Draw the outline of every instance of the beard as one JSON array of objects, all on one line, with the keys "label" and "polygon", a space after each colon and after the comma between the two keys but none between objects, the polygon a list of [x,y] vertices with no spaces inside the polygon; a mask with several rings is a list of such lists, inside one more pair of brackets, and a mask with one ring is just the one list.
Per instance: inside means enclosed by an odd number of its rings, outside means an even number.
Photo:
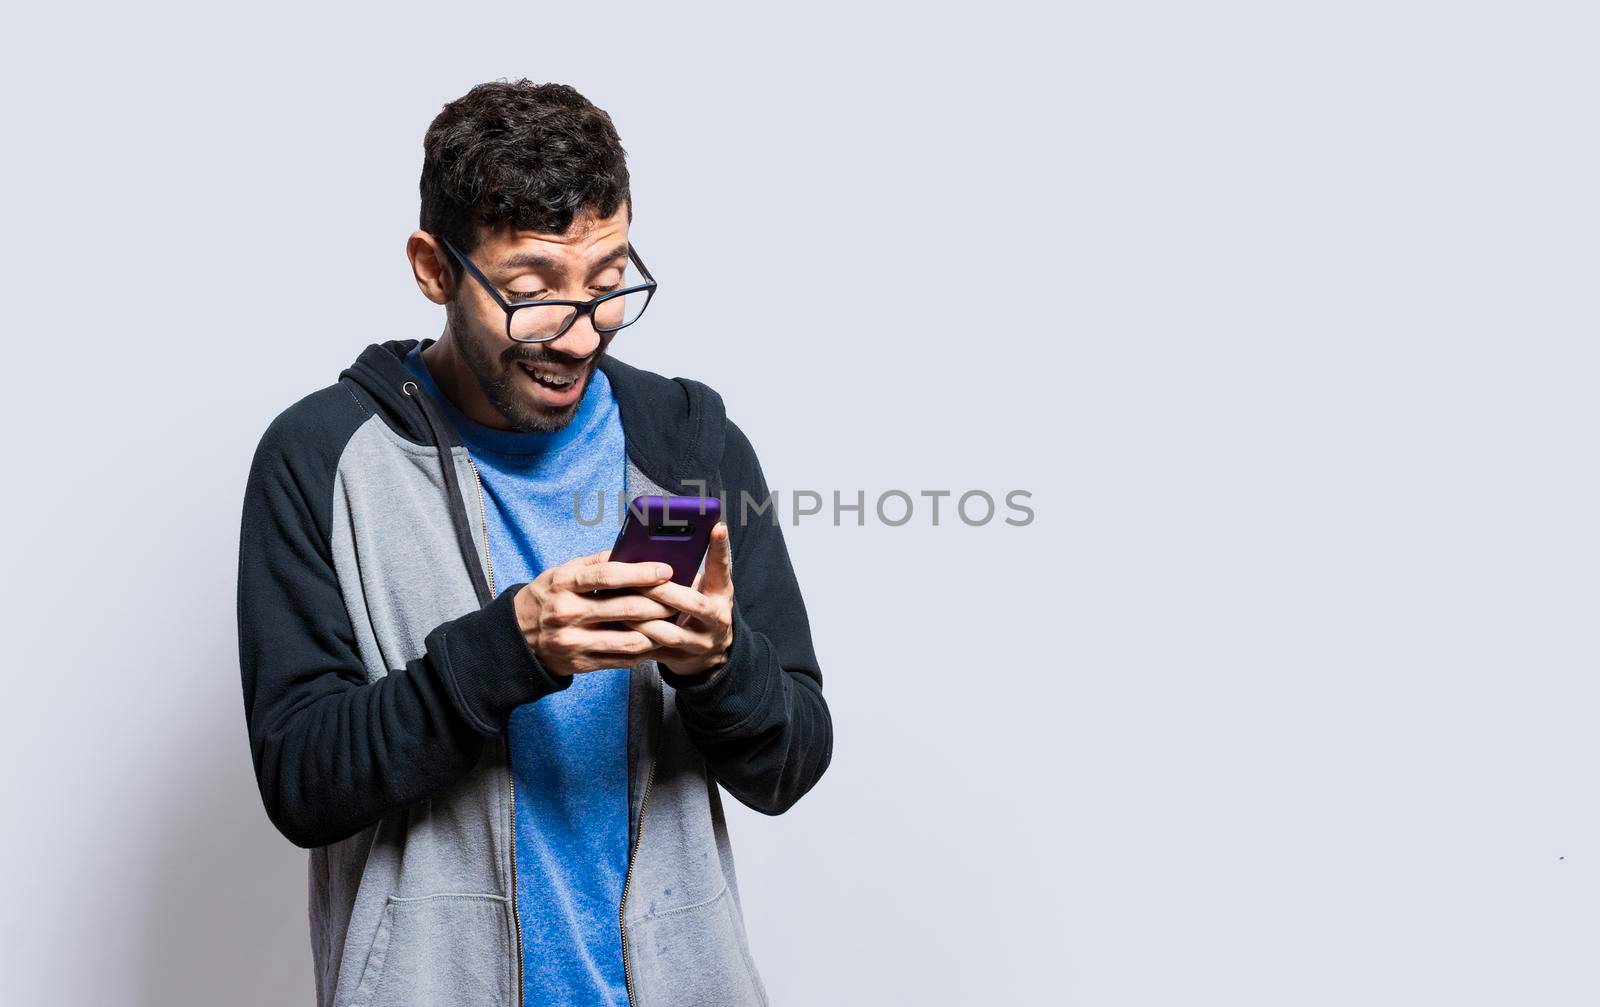
[{"label": "beard", "polygon": [[565,428],[577,413],[588,391],[588,384],[606,351],[612,334],[602,334],[600,344],[588,360],[582,372],[583,390],[570,406],[553,409],[532,401],[522,389],[525,378],[518,374],[520,363],[534,364],[546,361],[570,370],[577,362],[575,358],[550,351],[537,344],[515,343],[497,355],[488,340],[475,335],[461,313],[452,305],[447,311],[447,325],[450,335],[485,396],[517,432],[555,433]]}]

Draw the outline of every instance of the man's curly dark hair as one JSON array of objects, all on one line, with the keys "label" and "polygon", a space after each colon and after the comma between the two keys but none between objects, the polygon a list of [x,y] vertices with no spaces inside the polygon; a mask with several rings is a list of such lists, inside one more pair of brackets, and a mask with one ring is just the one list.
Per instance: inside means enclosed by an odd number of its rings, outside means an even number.
[{"label": "man's curly dark hair", "polygon": [[[625,151],[610,117],[569,85],[553,83],[538,84],[522,79],[481,83],[444,107],[425,132],[421,193],[420,229],[446,238],[470,255],[477,243],[475,225],[504,226],[553,233],[565,232],[578,212],[586,207],[607,218],[626,202],[630,224],[633,216]],[[448,256],[450,272],[459,280],[459,265]]]}]

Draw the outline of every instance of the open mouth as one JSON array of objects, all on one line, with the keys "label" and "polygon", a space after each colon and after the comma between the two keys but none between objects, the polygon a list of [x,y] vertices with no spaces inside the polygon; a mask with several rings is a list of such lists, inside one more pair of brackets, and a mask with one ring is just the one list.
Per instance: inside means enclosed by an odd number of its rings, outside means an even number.
[{"label": "open mouth", "polygon": [[577,374],[569,374],[547,367],[538,365],[519,363],[518,365],[538,384],[553,391],[566,391],[572,388],[581,375]]},{"label": "open mouth", "polygon": [[539,407],[548,410],[563,410],[572,407],[581,397],[589,367],[581,367],[575,370],[554,366],[541,361],[517,361],[515,365],[527,378],[531,387],[526,394],[530,394]]}]

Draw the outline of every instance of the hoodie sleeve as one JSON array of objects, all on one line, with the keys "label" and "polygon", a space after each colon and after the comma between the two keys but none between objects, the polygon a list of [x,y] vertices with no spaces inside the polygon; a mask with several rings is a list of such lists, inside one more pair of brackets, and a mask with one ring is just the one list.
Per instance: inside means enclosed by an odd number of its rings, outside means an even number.
[{"label": "hoodie sleeve", "polygon": [[690,736],[720,784],[745,805],[770,816],[785,812],[816,784],[831,762],[832,720],[822,692],[822,678],[813,647],[804,603],[774,510],[759,514],[740,505],[745,492],[755,506],[766,503],[769,491],[752,446],[741,430],[728,420],[722,474],[733,561],[734,625],[730,656],[720,672],[710,676],[680,676],[663,671],[663,677],[674,686],[675,701]]},{"label": "hoodie sleeve", "polygon": [[335,843],[455,782],[475,765],[487,740],[502,731],[514,707],[571,685],[571,678],[547,673],[524,641],[514,610],[515,584],[482,608],[441,624],[427,635],[423,654],[369,682],[331,558],[330,539],[334,475],[340,451],[366,415],[349,391],[336,385],[298,402],[270,425],[255,452],[244,495],[239,556],[237,606],[241,677],[250,744],[260,792],[269,818],[296,845],[307,848]]}]

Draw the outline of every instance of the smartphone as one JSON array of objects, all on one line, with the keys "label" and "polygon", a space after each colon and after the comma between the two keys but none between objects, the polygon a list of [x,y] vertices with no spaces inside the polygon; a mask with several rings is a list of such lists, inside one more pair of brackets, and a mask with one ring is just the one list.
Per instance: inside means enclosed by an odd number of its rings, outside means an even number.
[{"label": "smartphone", "polygon": [[721,501],[712,497],[641,496],[634,499],[612,548],[609,560],[617,562],[663,562],[672,568],[672,581],[686,587],[691,586],[708,549],[712,530],[720,518]]}]

